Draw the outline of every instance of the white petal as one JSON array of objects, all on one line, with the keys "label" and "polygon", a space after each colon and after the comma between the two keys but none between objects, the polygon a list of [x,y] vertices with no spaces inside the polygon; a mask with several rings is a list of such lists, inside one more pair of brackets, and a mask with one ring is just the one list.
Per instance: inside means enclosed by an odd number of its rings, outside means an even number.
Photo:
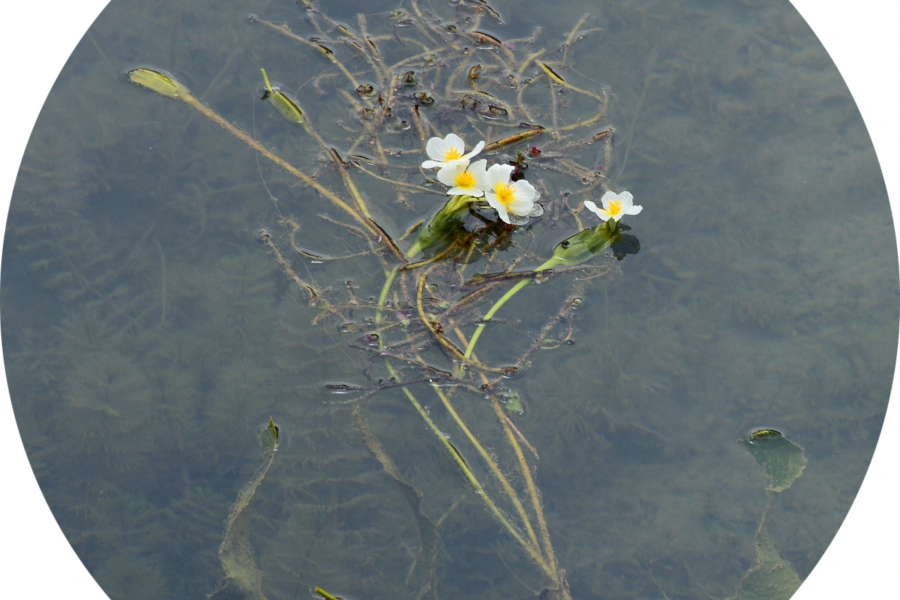
[{"label": "white petal", "polygon": [[509,216],[505,207],[500,203],[495,194],[488,192],[484,195],[490,206],[496,210],[503,221],[509,224],[510,222]]},{"label": "white petal", "polygon": [[458,161],[451,161],[440,169],[437,174],[437,179],[445,185],[450,186],[454,185],[456,177],[469,166],[469,161],[465,160]]},{"label": "white petal", "polygon": [[607,191],[601,198],[601,202],[604,208],[604,209],[608,209],[609,205],[617,198],[617,194],[611,191]]},{"label": "white petal", "polygon": [[623,211],[626,214],[631,215],[635,215],[639,214],[642,210],[642,206],[640,205],[636,205],[629,207],[627,210]]},{"label": "white petal", "polygon": [[513,165],[503,165],[495,164],[488,169],[486,173],[487,184],[489,189],[494,189],[499,184],[505,184],[509,182],[510,176],[514,169]]},{"label": "white petal", "polygon": [[421,167],[424,169],[436,168],[442,166],[442,163],[432,160],[427,160],[422,163]]},{"label": "white petal", "polygon": [[530,183],[525,180],[519,180],[510,184],[510,188],[512,189],[516,200],[523,200],[531,202],[538,196],[537,191]]},{"label": "white petal", "polygon": [[600,219],[604,221],[609,221],[610,215],[607,211],[603,209],[598,207],[594,202],[590,201],[585,201],[584,203],[586,207],[597,215]]},{"label": "white petal", "polygon": [[447,186],[452,186],[455,178],[455,168],[452,164],[448,166],[444,166],[439,169],[436,176],[439,182]]},{"label": "white petal", "polygon": [[466,195],[478,198],[484,195],[484,191],[479,189],[473,189],[458,187],[454,187],[447,190],[447,195]]},{"label": "white petal", "polygon": [[513,213],[509,213],[508,218],[509,216],[509,223],[513,225],[519,226],[523,226],[527,224],[530,220],[528,216],[520,216]]},{"label": "white petal", "polygon": [[633,196],[629,191],[624,191],[618,194],[619,199],[622,201],[623,206],[629,206],[633,205]]},{"label": "white petal", "polygon": [[480,141],[475,147],[474,149],[464,156],[464,158],[470,158],[478,154],[483,149],[485,145],[485,141]]},{"label": "white petal", "polygon": [[535,203],[531,211],[528,216],[532,218],[536,218],[542,216],[544,212],[543,207],[539,204]]},{"label": "white petal", "polygon": [[[426,152],[431,159],[439,163],[443,163],[445,159],[444,158],[450,147],[446,140],[436,137],[431,137],[426,145]],[[424,167],[428,169],[433,167]]]},{"label": "white petal", "polygon": [[515,215],[524,217],[530,214],[534,205],[530,199],[515,197],[508,207],[510,213]]},{"label": "white petal", "polygon": [[471,163],[469,170],[476,178],[480,175],[486,175],[486,159],[482,159]]},{"label": "white petal", "polygon": [[465,150],[465,144],[463,140],[457,135],[453,133],[449,133],[444,139],[444,140],[447,145],[447,152],[452,148],[457,148],[461,156]]}]

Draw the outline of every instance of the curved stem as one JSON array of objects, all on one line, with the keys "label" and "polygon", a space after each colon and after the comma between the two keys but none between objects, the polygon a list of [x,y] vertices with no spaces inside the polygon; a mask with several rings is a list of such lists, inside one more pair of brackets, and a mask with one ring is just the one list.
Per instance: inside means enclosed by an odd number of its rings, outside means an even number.
[{"label": "curved stem", "polygon": [[[453,460],[463,473],[475,490],[476,494],[483,500],[492,514],[523,548],[548,577],[556,581],[556,570],[551,568],[541,553],[532,528],[526,519],[527,527],[534,542],[527,540],[509,519],[504,514],[489,496],[458,451],[444,434],[437,426],[407,386],[400,386],[404,393],[413,406],[448,452]],[[394,267],[388,275],[379,297],[378,308],[382,309],[398,272],[398,267]],[[398,383],[402,383],[399,375],[393,367],[389,359],[385,357],[385,364],[391,375]],[[376,324],[380,322],[381,309],[376,315]],[[453,410],[451,413],[460,424],[461,420]],[[379,337],[379,349],[383,349],[383,340]],[[446,401],[445,406],[450,404]]]},{"label": "curved stem", "polygon": [[[553,574],[552,579],[559,588],[563,590],[565,600],[569,598],[564,586],[560,582],[557,562],[550,538],[549,532],[544,515],[537,486],[534,482],[530,467],[512,430],[514,428],[504,413],[496,396],[491,393],[490,400],[493,408],[507,435],[508,440],[514,451],[519,462],[519,466],[525,481],[537,519],[544,551],[549,567]],[[457,326],[456,333],[465,344],[465,336]],[[529,527],[531,533],[530,522],[523,514],[523,519]],[[481,377],[486,385],[487,380],[482,372]]]},{"label": "curved stem", "polygon": [[[381,323],[382,310],[384,303],[396,277],[399,268],[395,266],[388,275],[378,300],[378,306],[379,310],[376,312],[375,321],[376,325]],[[380,349],[383,349],[383,342],[379,339],[379,343]]]},{"label": "curved stem", "polygon": [[[510,499],[523,522],[530,541],[535,549],[540,548],[539,542],[526,512],[516,492],[491,456],[474,435],[459,415],[444,392],[438,386],[433,384],[433,388],[440,398],[446,409],[456,423],[476,449],[493,474],[501,484],[505,492]],[[551,564],[551,568],[555,571],[555,566]]]},{"label": "curved stem", "polygon": [[336,195],[318,182],[266,148],[259,142],[212,110],[200,101],[188,94],[180,97],[183,101],[208,118],[218,124],[235,137],[270,160],[284,169],[307,185],[313,188],[337,206],[346,212],[364,227],[376,241],[380,236],[378,231],[370,224],[366,218]]},{"label": "curved stem", "polygon": [[[552,547],[549,532],[543,512],[537,487],[533,479],[531,471],[520,446],[503,414],[503,409],[495,396],[491,394],[491,403],[507,435],[510,444],[513,448],[519,462],[521,471],[525,479],[526,486],[528,490],[537,519],[544,551],[549,563],[549,567],[554,573],[558,573],[558,569],[555,554]],[[555,583],[560,584],[559,579],[554,579]]]},{"label": "curved stem", "polygon": [[[502,306],[519,291],[535,278],[532,277],[521,280],[499,299],[484,316],[481,323],[479,323],[476,330],[468,344],[464,353],[464,358],[469,359],[476,343],[487,323]],[[561,262],[554,256],[533,271],[538,272],[551,268]]]}]

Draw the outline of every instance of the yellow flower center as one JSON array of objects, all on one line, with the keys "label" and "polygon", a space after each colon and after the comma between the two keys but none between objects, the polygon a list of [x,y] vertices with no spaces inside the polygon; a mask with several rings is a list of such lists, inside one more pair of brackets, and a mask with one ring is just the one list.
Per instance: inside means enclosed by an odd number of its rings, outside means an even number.
[{"label": "yellow flower center", "polygon": [[615,199],[609,203],[607,211],[611,216],[616,216],[621,212],[622,208],[622,204],[619,199]]},{"label": "yellow flower center", "polygon": [[466,189],[470,189],[474,187],[475,183],[475,179],[474,175],[467,171],[463,171],[456,175],[454,180],[455,186]]},{"label": "yellow flower center", "polygon": [[495,194],[498,200],[503,206],[508,208],[515,199],[515,195],[513,189],[507,184],[500,183],[495,188]]},{"label": "yellow flower center", "polygon": [[462,155],[462,151],[454,146],[451,146],[449,150],[445,154],[444,158],[446,162],[447,161],[459,159]]}]

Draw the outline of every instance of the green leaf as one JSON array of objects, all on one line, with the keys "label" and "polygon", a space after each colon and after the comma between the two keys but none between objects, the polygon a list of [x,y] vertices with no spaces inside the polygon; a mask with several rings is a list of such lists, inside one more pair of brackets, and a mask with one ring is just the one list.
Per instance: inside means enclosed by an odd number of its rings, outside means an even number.
[{"label": "green leaf", "polygon": [[504,408],[510,412],[518,414],[522,414],[524,412],[524,408],[522,400],[518,392],[512,391],[507,395],[503,404]]},{"label": "green leaf", "polygon": [[302,111],[297,104],[296,101],[270,84],[266,72],[262,69],[266,90],[262,98],[264,100],[268,100],[288,122],[297,125],[305,125],[305,120]]},{"label": "green leaf", "polygon": [[431,249],[435,252],[439,252],[453,244],[465,229],[463,221],[459,215],[468,208],[474,199],[470,196],[454,196],[426,223],[419,229],[415,243],[408,253],[409,258],[415,255],[419,252]]},{"label": "green leaf", "polygon": [[807,463],[801,447],[785,438],[780,432],[772,429],[764,429],[755,431],[746,439],[740,441],[753,455],[764,470],[768,483],[766,490],[780,492],[790,487],[795,480],[800,477]]},{"label": "green leaf", "polygon": [[269,425],[260,432],[260,441],[265,451],[277,449],[279,437],[279,429],[270,416]]},{"label": "green leaf", "polygon": [[177,98],[190,95],[187,88],[182,85],[169,75],[163,72],[147,68],[135,68],[128,72],[129,80],[135,83],[167,97]]},{"label": "green leaf", "polygon": [[615,222],[611,219],[594,229],[585,229],[561,242],[554,248],[553,259],[554,263],[570,266],[576,266],[586,261],[595,255],[600,253],[619,240],[620,234]]}]

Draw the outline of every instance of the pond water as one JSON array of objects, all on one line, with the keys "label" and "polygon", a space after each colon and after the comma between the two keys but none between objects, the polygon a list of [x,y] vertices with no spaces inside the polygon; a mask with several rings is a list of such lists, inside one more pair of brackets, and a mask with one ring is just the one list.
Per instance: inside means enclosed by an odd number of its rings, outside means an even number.
[{"label": "pond water", "polygon": [[[760,551],[798,582],[806,578],[837,531],[866,471],[884,418],[897,347],[898,295],[896,244],[885,188],[865,127],[839,74],[801,18],[783,2],[608,2],[516,9],[514,3],[368,3],[360,21],[357,2],[332,2],[314,17],[289,0],[232,1],[160,6],[114,1],[77,48],[49,98],[26,153],[10,210],[0,291],[4,354],[16,419],[43,493],[78,555],[111,598],[310,597],[315,586],[348,597],[635,598],[747,597]],[[516,230],[498,225],[492,210],[479,210],[491,233],[469,264],[437,262],[398,276],[390,311],[375,308],[388,271],[403,260],[365,242],[373,232],[328,154],[303,127],[287,123],[262,96],[261,66],[295,98],[327,146],[355,164],[346,169],[377,226],[406,252],[415,237],[403,234],[441,207],[445,190],[416,169],[428,129],[491,141],[525,130],[509,126],[524,120],[547,128],[526,142],[483,155],[493,164],[536,146],[525,175],[541,189],[545,215]],[[503,306],[478,343],[478,360],[492,367],[520,363],[517,372],[492,385],[502,418],[443,341],[474,333],[477,321],[513,282],[497,287],[452,318],[437,316],[459,298],[456,275],[538,267],[559,241],[599,222],[590,212],[570,213],[606,189],[630,191],[644,211],[624,219],[642,247],[622,260],[597,255],[579,269],[525,287]],[[450,415],[438,392],[445,394],[525,503],[527,518],[540,530],[525,476],[502,423],[514,423],[536,488],[550,543],[537,531],[538,561],[485,505],[487,495],[524,539],[527,527],[490,468]],[[163,70],[187,86],[204,105],[351,205],[346,210],[189,105],[132,85],[125,74],[138,66]],[[780,460],[798,477],[780,492],[760,466],[761,429],[778,430],[803,456]],[[386,80],[417,69],[416,84],[398,88],[393,117],[367,117],[383,106],[347,83],[379,85],[379,69],[414,55],[420,60],[382,74]],[[334,45],[334,56],[352,66],[346,73],[314,44],[367,37],[376,50]],[[434,93],[436,104],[421,106],[422,135],[406,111],[421,92]],[[424,319],[415,305],[416,283],[435,264],[426,281]],[[410,401],[411,394],[453,446],[437,437]],[[372,121],[383,125],[380,148],[361,132]],[[460,41],[447,25],[495,36]],[[265,444],[270,416],[279,429],[277,453]],[[383,343],[411,341],[386,362]],[[475,64],[484,65],[483,81],[466,78]],[[472,100],[445,83],[458,66],[457,84]],[[612,126],[614,133],[574,146]],[[466,467],[485,489],[474,492]]]}]

